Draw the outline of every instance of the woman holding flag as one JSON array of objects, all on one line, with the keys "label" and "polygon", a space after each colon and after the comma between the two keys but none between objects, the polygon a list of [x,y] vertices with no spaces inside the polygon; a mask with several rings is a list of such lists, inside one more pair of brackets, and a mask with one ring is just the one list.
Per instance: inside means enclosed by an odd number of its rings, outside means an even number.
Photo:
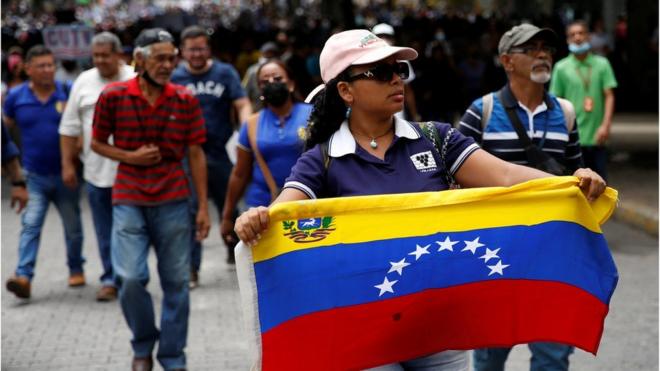
[{"label": "woman holding flag", "polygon": [[[533,179],[552,176],[539,170],[505,162],[480,149],[471,138],[465,137],[447,124],[436,123],[426,124],[412,123],[393,117],[404,107],[403,81],[409,73],[408,65],[398,61],[415,59],[418,53],[410,48],[389,46],[386,42],[365,30],[348,30],[334,35],[328,39],[320,56],[320,68],[325,87],[314,97],[314,109],[309,121],[307,147],[311,148],[299,158],[275,203],[305,199],[447,190],[455,183],[463,187],[509,186]],[[378,370],[422,369],[445,370],[468,370],[468,351],[445,351],[410,360],[403,359],[398,363],[377,367]],[[234,228],[240,239],[250,246],[254,246],[269,223],[268,207],[259,207],[250,209],[238,218]],[[595,200],[605,189],[605,181],[590,169],[579,169],[573,174],[580,179],[580,187],[589,200]]]}]

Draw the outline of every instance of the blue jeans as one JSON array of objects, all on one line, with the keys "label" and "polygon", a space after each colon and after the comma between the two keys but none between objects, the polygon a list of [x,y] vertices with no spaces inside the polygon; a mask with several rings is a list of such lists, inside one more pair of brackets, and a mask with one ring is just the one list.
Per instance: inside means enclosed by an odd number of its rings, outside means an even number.
[{"label": "blue jeans", "polygon": [[[133,336],[131,342],[135,357],[145,357],[150,356],[157,341],[159,342],[157,358],[164,369],[184,368],[186,363],[184,349],[186,345],[189,313],[189,289],[190,257],[189,240],[191,231],[188,223],[180,223],[188,218],[188,206],[186,200],[153,206],[113,205],[112,251],[112,262],[119,289],[119,301],[125,318]],[[163,297],[160,330],[156,327],[152,297],[146,289],[149,278],[147,261],[150,244],[154,246]]]},{"label": "blue jeans", "polygon": [[82,254],[83,235],[80,216],[79,197],[79,189],[70,189],[64,185],[60,175],[39,175],[31,172],[26,174],[26,179],[29,201],[22,216],[22,227],[19,240],[19,259],[15,274],[19,276],[24,276],[32,279],[34,275],[42,228],[50,203],[54,204],[60,215],[63,224],[67,254],[67,263],[70,273],[82,273],[85,260]]},{"label": "blue jeans", "polygon": [[[227,159],[226,161],[216,160],[209,160],[207,163],[207,169],[208,197],[216,206],[219,217],[222,220],[222,212],[228,185],[229,178],[233,164]],[[188,177],[191,194],[189,201],[191,226],[195,231],[196,225],[195,219],[198,209],[197,195],[190,174],[189,166],[187,160],[184,163],[184,168]],[[195,240],[195,233],[192,233],[190,242],[191,250],[191,268],[196,272],[200,270],[202,257],[202,246],[201,242]],[[234,220],[238,214],[234,212]]]},{"label": "blue jeans", "polygon": [[[574,352],[574,347],[567,345],[557,343],[545,342],[536,342],[527,344],[532,354],[530,362],[530,371],[566,371],[569,367],[569,356]],[[511,348],[488,348],[475,350],[473,359],[475,371],[503,371],[505,363]]]},{"label": "blue jeans", "polygon": [[97,187],[90,183],[86,183],[86,189],[91,210],[98,247],[103,269],[103,273],[100,278],[102,285],[107,286],[115,286],[112,267],[111,256],[112,209],[112,187]]},{"label": "blue jeans", "polygon": [[582,146],[581,148],[584,162],[585,166],[591,169],[600,175],[603,179],[607,181],[607,152],[605,147],[601,146]]},{"label": "blue jeans", "polygon": [[390,364],[369,369],[366,371],[401,371],[408,370],[412,371],[416,370],[451,371],[468,371],[469,360],[468,351],[456,350],[449,350],[441,352],[403,362]]}]

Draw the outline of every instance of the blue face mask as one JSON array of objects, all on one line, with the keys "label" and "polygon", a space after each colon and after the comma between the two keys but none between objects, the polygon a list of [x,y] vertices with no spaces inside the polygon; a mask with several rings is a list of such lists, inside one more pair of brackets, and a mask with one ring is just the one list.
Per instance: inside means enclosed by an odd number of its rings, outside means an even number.
[{"label": "blue face mask", "polygon": [[574,54],[583,54],[589,51],[591,47],[590,43],[589,42],[585,42],[581,44],[570,43],[568,46],[570,52]]}]

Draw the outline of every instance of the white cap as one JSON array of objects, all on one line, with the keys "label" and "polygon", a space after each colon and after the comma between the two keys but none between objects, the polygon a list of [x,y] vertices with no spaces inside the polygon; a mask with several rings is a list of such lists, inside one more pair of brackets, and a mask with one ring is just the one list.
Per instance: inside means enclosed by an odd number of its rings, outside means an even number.
[{"label": "white cap", "polygon": [[376,36],[383,35],[394,36],[395,34],[394,30],[392,26],[386,23],[380,23],[373,27],[372,32],[373,34],[378,35]]}]

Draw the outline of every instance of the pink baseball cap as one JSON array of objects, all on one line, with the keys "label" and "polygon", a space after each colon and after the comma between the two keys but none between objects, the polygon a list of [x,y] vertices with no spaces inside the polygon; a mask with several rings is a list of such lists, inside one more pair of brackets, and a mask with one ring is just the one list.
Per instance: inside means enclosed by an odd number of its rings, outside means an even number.
[{"label": "pink baseball cap", "polygon": [[326,42],[320,56],[320,68],[322,80],[326,83],[336,77],[347,68],[352,65],[359,65],[368,64],[382,60],[394,55],[399,60],[412,60],[417,58],[418,54],[414,49],[406,47],[399,47],[391,46],[385,41],[367,30],[357,29],[342,32],[332,35]]}]

